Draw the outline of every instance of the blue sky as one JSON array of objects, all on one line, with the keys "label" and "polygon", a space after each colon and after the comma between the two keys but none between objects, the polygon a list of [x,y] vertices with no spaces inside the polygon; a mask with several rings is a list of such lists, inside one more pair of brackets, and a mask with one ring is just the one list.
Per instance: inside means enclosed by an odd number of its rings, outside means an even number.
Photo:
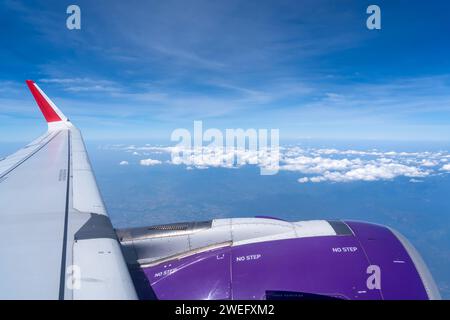
[{"label": "blue sky", "polygon": [[[358,219],[389,225],[404,233],[422,253],[446,298],[450,297],[449,202],[450,155],[448,145],[450,134],[450,3],[446,1],[366,1],[362,0],[258,1],[132,1],[113,0],[79,1],[22,1],[0,0],[0,157],[8,154],[44,132],[46,124],[25,84],[25,79],[34,79],[83,132],[100,188],[115,226],[138,226],[187,220],[264,215],[276,216],[290,220],[315,219]],[[284,168],[275,176],[260,176],[257,167],[245,166],[238,170],[213,167],[198,169],[166,162],[167,146],[145,145],[153,140],[168,141],[173,130],[180,127],[192,128],[194,120],[203,120],[204,127],[231,128],[279,128],[281,140],[302,140],[301,149],[284,149]],[[370,32],[366,27],[366,7],[377,3],[382,9],[382,30]],[[66,28],[66,7],[78,3],[82,15],[81,30],[71,31]],[[161,159],[159,165],[143,166],[141,160]]]},{"label": "blue sky", "polygon": [[[203,120],[206,127],[231,128],[280,128],[281,139],[312,138],[325,139],[430,140],[447,140],[450,135],[450,22],[448,18],[450,4],[444,1],[326,1],[27,1],[2,1],[0,6],[1,40],[0,59],[0,141],[20,141],[31,140],[45,129],[45,125],[24,83],[25,79],[33,78],[82,130],[87,139],[169,139],[171,131],[180,127],[192,128],[193,120]],[[382,30],[370,31],[365,27],[367,5],[377,3],[382,9]],[[65,27],[67,6],[74,3],[80,6],[82,15],[81,30],[70,31]]]}]

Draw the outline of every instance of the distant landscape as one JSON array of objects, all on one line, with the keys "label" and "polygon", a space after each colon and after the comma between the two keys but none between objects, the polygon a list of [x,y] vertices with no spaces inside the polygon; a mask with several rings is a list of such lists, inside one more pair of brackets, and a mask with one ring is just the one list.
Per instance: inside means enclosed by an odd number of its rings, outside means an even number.
[{"label": "distant landscape", "polygon": [[[187,165],[175,165],[170,163],[170,155],[165,152],[162,144],[101,142],[89,144],[92,163],[113,224],[118,228],[233,217],[271,216],[292,221],[315,219],[334,219],[363,220],[387,225],[396,229],[406,236],[421,253],[434,276],[444,298],[450,298],[450,206],[448,199],[450,187],[450,173],[444,170],[449,153],[445,149],[445,144],[419,143],[414,144],[361,142],[341,142],[329,143],[311,142],[295,143],[283,147],[291,166],[298,159],[296,167],[289,167],[272,176],[261,176],[257,166],[247,165],[232,169],[220,167],[207,167],[197,168]],[[342,178],[352,170],[359,170],[352,180]],[[149,159],[160,161],[150,165],[140,162]],[[328,176],[336,179],[314,180],[310,178]],[[378,169],[369,176],[372,164]],[[393,169],[389,169],[388,163],[394,163]],[[324,172],[338,172],[330,176]]]}]

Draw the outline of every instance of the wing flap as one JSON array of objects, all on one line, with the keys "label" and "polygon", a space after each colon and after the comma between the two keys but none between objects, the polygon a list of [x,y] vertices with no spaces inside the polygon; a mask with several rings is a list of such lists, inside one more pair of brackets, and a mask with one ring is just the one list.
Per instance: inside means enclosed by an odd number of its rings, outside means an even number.
[{"label": "wing flap", "polygon": [[73,162],[73,208],[82,212],[87,212],[105,215],[106,213],[105,207],[101,195],[97,186],[96,180],[91,167],[89,159],[82,136],[78,129],[74,128],[72,131],[72,153],[74,161]]},{"label": "wing flap", "polygon": [[[130,299],[129,292],[134,291],[134,287],[131,281],[129,281],[129,275],[127,267],[123,258],[114,253],[122,251],[119,244],[115,239],[101,238],[103,239],[80,240],[75,243],[73,248],[74,264],[78,267],[81,274],[79,285],[79,290],[74,290],[74,299],[78,300],[99,299],[100,296],[103,299]],[[111,266],[105,269],[104,265]],[[96,265],[91,262],[96,260]]]}]

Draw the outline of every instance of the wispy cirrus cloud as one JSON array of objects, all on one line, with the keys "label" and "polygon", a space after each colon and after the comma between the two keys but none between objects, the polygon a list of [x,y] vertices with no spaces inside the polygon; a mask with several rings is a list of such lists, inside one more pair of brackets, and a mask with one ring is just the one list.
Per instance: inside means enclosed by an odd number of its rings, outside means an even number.
[{"label": "wispy cirrus cloud", "polygon": [[[284,138],[352,138],[416,140],[442,140],[450,136],[450,82],[446,62],[450,46],[439,38],[443,20],[435,19],[446,11],[436,6],[425,9],[413,3],[407,9],[387,2],[382,6],[402,17],[406,11],[420,10],[424,23],[407,23],[392,21],[394,27],[377,34],[366,30],[364,23],[365,12],[358,1],[349,1],[344,12],[330,0],[274,1],[253,3],[238,1],[214,2],[203,0],[188,4],[178,1],[152,1],[125,3],[121,1],[97,2],[80,0],[83,16],[82,28],[78,33],[66,29],[64,6],[38,0],[34,1],[6,1],[0,12],[10,30],[1,35],[2,41],[9,44],[2,48],[3,79],[8,80],[8,88],[21,86],[19,93],[1,89],[2,118],[23,117],[22,107],[29,97],[23,94],[23,77],[38,79],[49,96],[63,103],[60,107],[87,129],[90,136],[96,138],[102,137],[94,120],[102,122],[105,135],[126,135],[115,130],[118,126],[126,127],[127,134],[141,137],[145,129],[151,137],[153,128],[169,131],[193,121],[211,119],[215,127],[230,127],[236,123],[243,127],[262,127],[279,128]],[[433,42],[427,36],[427,50],[418,49],[415,41],[403,35],[416,33],[436,36]],[[2,136],[12,135],[2,124],[0,131]]]},{"label": "wispy cirrus cloud", "polygon": [[39,82],[47,84],[53,84],[62,87],[64,91],[77,93],[78,92],[97,92],[116,93],[122,91],[123,89],[117,82],[106,80],[101,79],[81,78],[44,78],[39,80]]}]

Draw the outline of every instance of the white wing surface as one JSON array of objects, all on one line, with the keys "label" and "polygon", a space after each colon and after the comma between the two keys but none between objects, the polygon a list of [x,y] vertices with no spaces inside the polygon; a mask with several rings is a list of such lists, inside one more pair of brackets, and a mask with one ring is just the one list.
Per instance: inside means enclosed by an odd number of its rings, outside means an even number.
[{"label": "white wing surface", "polygon": [[28,80],[27,84],[48,123],[48,132],[12,155],[0,160],[0,233],[2,237],[0,244],[0,299],[133,299],[137,298],[134,286],[123,257],[119,243],[106,211],[94,177],[84,143],[80,132],[33,81]]}]

